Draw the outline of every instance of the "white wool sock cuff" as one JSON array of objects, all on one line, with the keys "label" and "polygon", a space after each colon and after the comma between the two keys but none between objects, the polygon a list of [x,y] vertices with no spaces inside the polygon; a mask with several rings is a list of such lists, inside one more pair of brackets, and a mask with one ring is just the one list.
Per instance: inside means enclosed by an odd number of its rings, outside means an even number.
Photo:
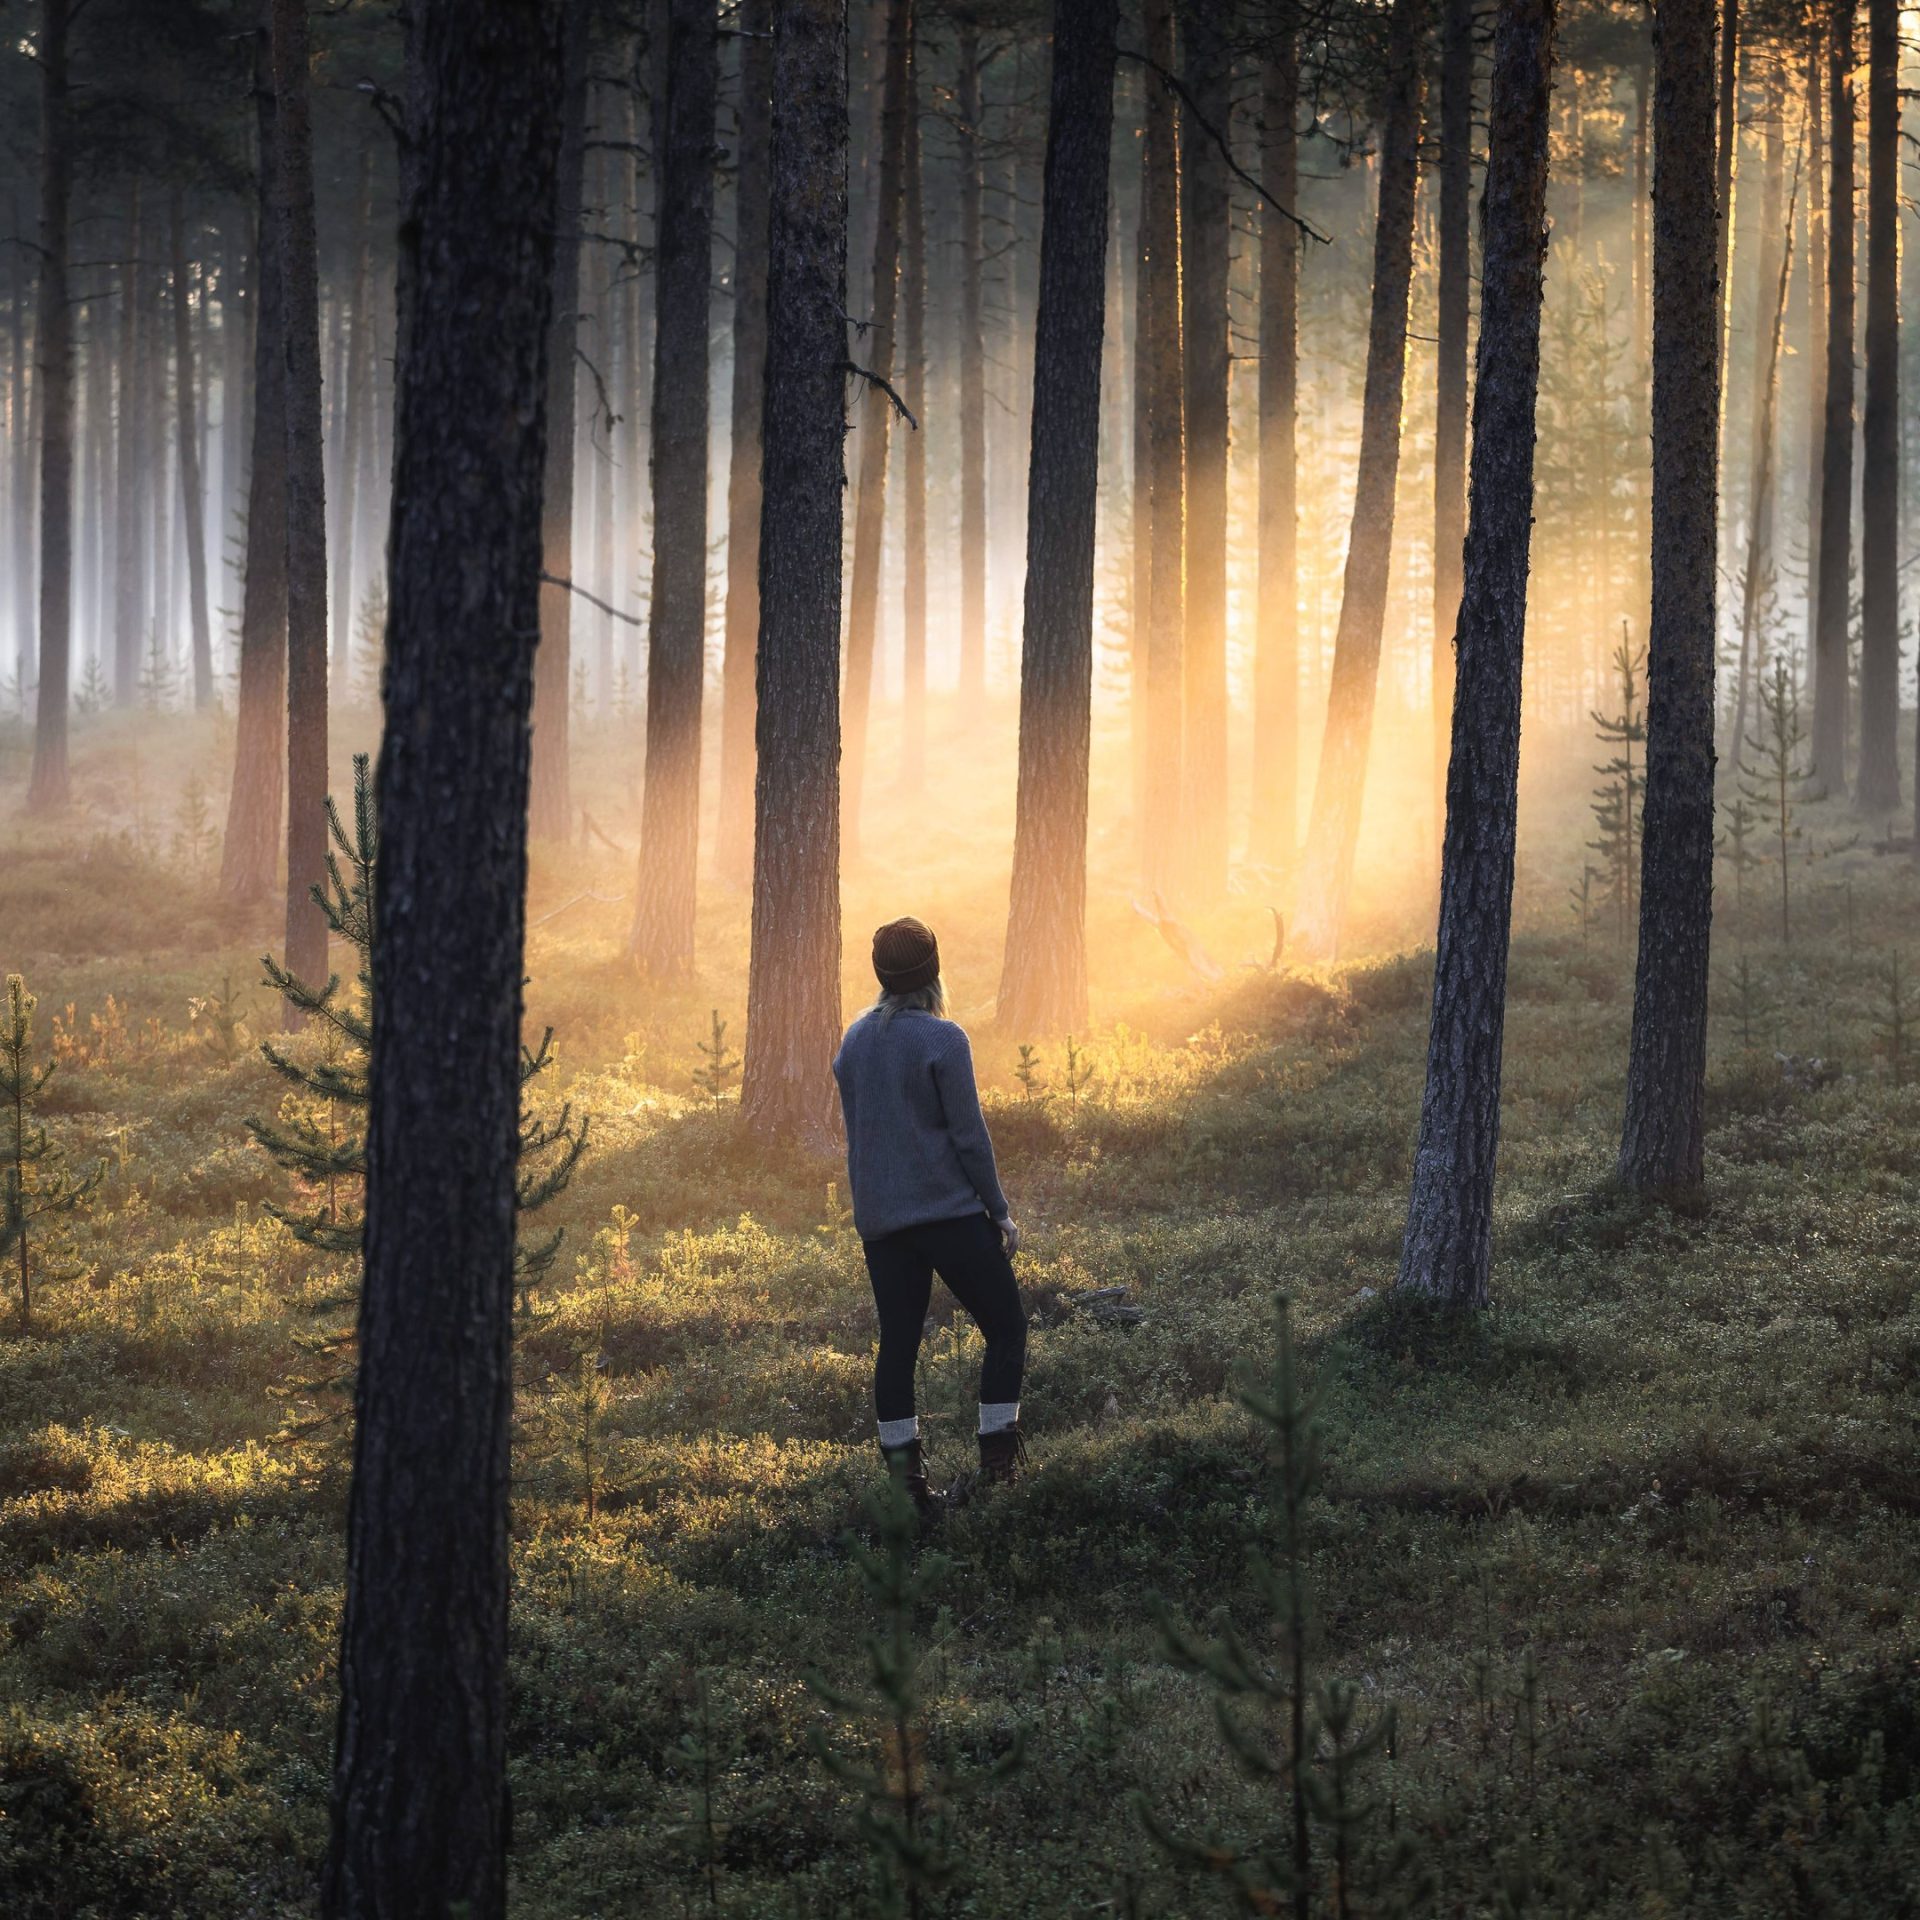
[{"label": "white wool sock cuff", "polygon": [[1019,1401],[1007,1403],[980,1403],[978,1433],[983,1436],[999,1432],[1016,1425],[1019,1417]]},{"label": "white wool sock cuff", "polygon": [[882,1420],[877,1422],[879,1443],[882,1448],[891,1449],[904,1446],[919,1438],[919,1423],[917,1415],[897,1420]]}]

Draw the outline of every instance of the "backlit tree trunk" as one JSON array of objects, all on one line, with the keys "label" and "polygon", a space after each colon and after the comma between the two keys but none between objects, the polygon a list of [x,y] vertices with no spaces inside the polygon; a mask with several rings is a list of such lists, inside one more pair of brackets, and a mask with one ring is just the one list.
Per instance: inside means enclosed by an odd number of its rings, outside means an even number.
[{"label": "backlit tree trunk", "polygon": [[1811,691],[1818,651],[1820,526],[1827,354],[1826,318],[1827,306],[1825,87],[1824,34],[1819,7],[1809,9],[1805,81],[1807,197],[1807,428],[1806,451],[1807,562],[1806,627],[1802,688]]},{"label": "backlit tree trunk", "polygon": [[1186,480],[1183,669],[1183,757],[1187,840],[1186,893],[1195,900],[1214,900],[1225,893],[1228,855],[1227,798],[1226,632],[1229,416],[1229,167],[1214,134],[1225,135],[1230,124],[1232,0],[1188,0],[1180,15],[1185,42],[1187,91],[1196,110],[1183,114],[1181,265]]},{"label": "backlit tree trunk", "polygon": [[367,416],[371,411],[373,319],[369,294],[373,237],[372,146],[363,151],[358,195],[359,239],[349,303],[343,320],[348,329],[342,393],[337,397],[343,418],[331,603],[333,633],[332,671],[343,698],[352,666],[352,640],[356,612],[354,586],[360,469],[364,454]]},{"label": "backlit tree trunk", "polygon": [[196,709],[205,710],[213,701],[211,644],[206,555],[205,516],[197,388],[182,196],[176,188],[169,199],[170,296],[173,322],[177,419],[184,530],[188,562],[193,700]]},{"label": "backlit tree trunk", "polygon": [[1442,866],[1441,899],[1426,1084],[1398,1284],[1456,1307],[1487,1303],[1515,845],[1523,664],[1532,513],[1554,0],[1502,0],[1495,35],[1488,167],[1483,216],[1482,312],[1474,393],[1471,522],[1466,538]]},{"label": "backlit tree trunk", "polygon": [[532,674],[537,633],[546,391],[561,87],[558,7],[549,0],[412,0],[410,130],[417,152],[401,227],[412,291],[400,347],[385,723],[377,786],[381,832],[363,1281],[332,1826],[321,1902],[327,1920],[503,1919],[506,1909],[511,1335]]},{"label": "backlit tree trunk", "polygon": [[986,494],[985,350],[982,306],[983,247],[981,162],[979,152],[981,105],[981,58],[977,23],[971,12],[962,12],[957,25],[956,145],[959,176],[960,320],[960,633],[959,702],[962,725],[976,719],[984,701],[987,561]]},{"label": "backlit tree trunk", "polygon": [[38,402],[41,445],[40,514],[39,686],[34,751],[27,800],[31,810],[52,810],[69,801],[68,722],[71,645],[74,394],[72,315],[68,286],[73,151],[69,88],[69,33],[72,0],[44,0],[37,43],[41,98],[41,140],[39,306],[36,326]]},{"label": "backlit tree trunk", "polygon": [[748,1124],[760,1133],[828,1145],[840,1125],[830,1063],[840,1034],[839,769],[839,665],[844,477],[848,132],[845,0],[775,0],[759,637],[753,923],[741,1108]]},{"label": "backlit tree trunk", "polygon": [[1860,757],[1857,801],[1864,812],[1889,811],[1900,803],[1897,745],[1900,649],[1899,569],[1900,485],[1898,227],[1899,150],[1898,13],[1896,0],[1868,0],[1869,50],[1866,366],[1862,451]]},{"label": "backlit tree trunk", "polygon": [[1685,1198],[1702,1186],[1708,971],[1714,843],[1714,713],[1719,306],[1714,230],[1716,216],[1712,142],[1713,0],[1665,0],[1656,17],[1652,615],[1647,668],[1648,702],[1639,943],[1620,1178],[1631,1190]]},{"label": "backlit tree trunk", "polygon": [[326,522],[317,255],[305,0],[273,0],[272,49],[280,154],[277,184],[278,244],[285,317],[286,394],[287,798],[285,964],[296,976],[312,982],[327,978],[327,926],[312,890],[325,879],[328,742]]},{"label": "backlit tree trunk", "polygon": [[706,576],[709,309],[717,57],[716,10],[713,0],[671,0],[659,204],[672,213],[657,222],[655,254],[657,321],[651,436],[654,524],[645,775],[640,858],[632,950],[643,972],[658,978],[685,978],[693,972]]},{"label": "backlit tree trunk", "polygon": [[1393,0],[1389,30],[1371,308],[1357,479],[1326,719],[1296,917],[1296,943],[1311,958],[1331,959],[1338,950],[1352,879],[1369,758],[1391,551],[1400,441],[1422,90],[1420,56],[1426,0]]},{"label": "backlit tree trunk", "polygon": [[117,424],[117,486],[112,686],[115,703],[123,708],[136,705],[147,644],[147,505],[144,492],[149,476],[149,450],[144,442],[148,411],[142,379],[146,361],[142,338],[145,300],[141,259],[140,191],[138,181],[129,189],[123,231],[126,254],[119,278],[121,300]]},{"label": "backlit tree trunk", "polygon": [[234,775],[222,852],[221,890],[232,899],[252,900],[270,891],[278,869],[285,781],[287,634],[287,470],[285,301],[278,249],[277,193],[278,141],[268,25],[270,0],[261,0],[256,39],[255,96],[259,179],[252,295],[254,338],[253,416],[241,629]]},{"label": "backlit tree trunk", "polygon": [[[909,432],[903,448],[903,697],[900,790],[905,798],[919,797],[925,785],[927,646],[927,468],[925,431]],[[902,338],[904,362],[901,386],[907,409],[924,425],[926,414],[927,229],[925,216],[920,92],[920,47],[910,43],[903,215]]]},{"label": "backlit tree trunk", "polygon": [[1004,1031],[1021,1037],[1083,1026],[1087,1012],[1085,913],[1095,536],[1099,467],[1100,378],[1106,315],[1105,253],[1118,0],[1056,0],[1035,350],[1020,710],[1018,797],[1009,918],[997,1018]]},{"label": "backlit tree trunk", "polygon": [[874,376],[854,402],[858,472],[850,575],[843,720],[843,835],[850,855],[857,850],[869,743],[868,730],[877,630],[889,451],[894,402],[875,381],[891,381],[894,371],[910,41],[913,30],[913,0],[888,0],[886,57],[874,241],[871,327],[852,342],[855,358]]},{"label": "backlit tree trunk", "polygon": [[575,405],[580,318],[582,184],[585,154],[590,10],[588,0],[563,0],[563,105],[551,328],[554,336],[548,348],[546,475],[543,496],[543,581],[540,592],[540,643],[535,667],[534,750],[530,825],[535,840],[565,842],[571,834],[571,641],[575,598],[566,586],[574,571]]},{"label": "backlit tree trunk", "polygon": [[1811,778],[1835,792],[1845,787],[1848,732],[1854,410],[1854,112],[1852,34],[1853,0],[1832,0],[1828,16],[1828,183],[1826,352],[1818,540],[1818,582]]},{"label": "backlit tree trunk", "polygon": [[733,278],[734,308],[727,593],[724,663],[718,856],[721,871],[736,884],[750,880],[754,802],[755,658],[759,625],[759,547],[762,501],[761,470],[767,327],[767,245],[772,97],[772,0],[746,0],[741,11],[740,109]]}]

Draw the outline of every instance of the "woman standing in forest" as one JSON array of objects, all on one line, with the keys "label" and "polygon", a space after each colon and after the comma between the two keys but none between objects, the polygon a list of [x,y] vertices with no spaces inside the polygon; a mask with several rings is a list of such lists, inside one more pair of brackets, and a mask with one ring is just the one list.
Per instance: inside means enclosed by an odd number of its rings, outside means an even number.
[{"label": "woman standing in forest", "polygon": [[937,940],[920,921],[907,917],[878,928],[872,946],[880,997],[848,1030],[833,1064],[846,1124],[850,1196],[874,1291],[880,1334],[875,1394],[880,1449],[891,1470],[898,1472],[923,1519],[935,1518],[943,1504],[928,1484],[914,1396],[915,1369],[935,1272],[979,1326],[987,1344],[980,1375],[979,1448],[981,1484],[1012,1484],[1026,1457],[1017,1418],[1027,1331],[1011,1261],[1020,1239],[998,1179],[965,1031],[946,1018]]}]

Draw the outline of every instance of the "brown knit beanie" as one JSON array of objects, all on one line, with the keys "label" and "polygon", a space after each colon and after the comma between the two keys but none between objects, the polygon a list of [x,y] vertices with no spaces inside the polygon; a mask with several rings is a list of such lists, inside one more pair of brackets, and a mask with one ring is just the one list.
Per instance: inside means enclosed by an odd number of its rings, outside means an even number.
[{"label": "brown knit beanie", "polygon": [[873,937],[872,957],[875,971],[882,988],[891,993],[911,993],[929,985],[940,976],[940,962],[937,941],[929,928],[915,918],[905,917],[878,928]]}]

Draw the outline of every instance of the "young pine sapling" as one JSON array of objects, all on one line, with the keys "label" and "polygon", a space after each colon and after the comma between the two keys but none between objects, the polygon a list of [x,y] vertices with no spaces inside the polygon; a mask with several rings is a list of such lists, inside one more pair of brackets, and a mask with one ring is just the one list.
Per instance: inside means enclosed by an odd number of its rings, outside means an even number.
[{"label": "young pine sapling", "polygon": [[739,1066],[739,1057],[730,1051],[726,1042],[727,1025],[715,1008],[711,1012],[710,1038],[695,1045],[707,1064],[694,1070],[691,1076],[694,1085],[710,1097],[714,1113],[720,1113]]}]

